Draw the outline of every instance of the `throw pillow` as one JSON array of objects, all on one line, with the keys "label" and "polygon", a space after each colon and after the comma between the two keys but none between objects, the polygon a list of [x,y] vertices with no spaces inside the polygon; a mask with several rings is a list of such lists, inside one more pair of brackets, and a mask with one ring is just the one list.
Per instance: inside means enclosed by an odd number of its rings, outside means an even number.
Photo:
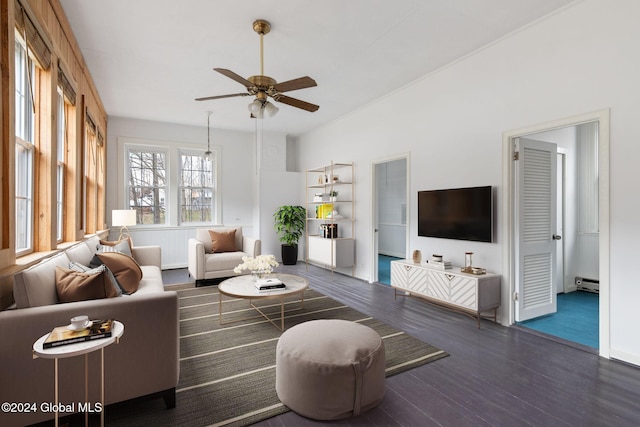
[{"label": "throw pillow", "polygon": [[112,252],[118,252],[123,253],[129,256],[132,256],[132,247],[131,242],[129,238],[114,242],[100,240],[100,243],[97,247],[97,253]]},{"label": "throw pillow", "polygon": [[100,263],[105,265],[114,275],[117,281],[124,293],[129,294],[134,293],[138,288],[140,281],[142,278],[142,271],[139,265],[132,257],[122,253],[114,252],[106,252],[104,253],[98,253],[92,262],[93,262],[97,256]]},{"label": "throw pillow", "polygon": [[236,230],[235,229],[223,232],[211,230],[209,232],[211,238],[212,244],[212,253],[223,252],[233,252],[237,251],[235,240],[235,236]]},{"label": "throw pillow", "polygon": [[122,290],[119,285],[115,277],[111,271],[103,264],[98,266],[94,268],[87,266],[74,262],[70,262],[69,269],[78,272],[86,273],[91,274],[95,274],[103,272],[106,274],[108,280],[111,285],[116,292],[117,296],[122,296]]},{"label": "throw pillow", "polygon": [[59,301],[63,303],[115,297],[117,294],[113,287],[109,282],[105,271],[99,272],[92,274],[79,272],[61,267],[56,266],[56,289]]}]

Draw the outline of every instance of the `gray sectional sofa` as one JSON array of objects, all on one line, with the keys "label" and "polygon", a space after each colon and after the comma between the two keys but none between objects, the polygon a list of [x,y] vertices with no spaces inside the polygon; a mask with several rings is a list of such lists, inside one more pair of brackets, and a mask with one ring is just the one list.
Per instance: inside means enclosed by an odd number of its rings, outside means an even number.
[{"label": "gray sectional sofa", "polygon": [[[100,239],[94,236],[17,274],[14,281],[14,296],[17,308],[0,312],[0,402],[35,403],[36,411],[27,413],[12,413],[0,412],[0,426],[18,426],[31,424],[54,418],[54,414],[40,411],[41,402],[54,402],[54,361],[50,359],[34,359],[32,355],[33,343],[41,336],[51,331],[53,327],[68,324],[71,318],[78,315],[87,315],[92,319],[112,318],[121,321],[125,327],[124,334],[118,343],[105,348],[105,405],[144,396],[164,398],[167,407],[175,407],[175,391],[179,377],[179,319],[178,298],[176,292],[165,290],[162,282],[160,248],[155,246],[131,248],[133,257],[140,264],[143,274],[138,291],[130,295],[104,299],[66,303],[58,303],[55,285],[55,266],[67,267],[71,261],[87,265],[95,253]],[[60,403],[85,402],[84,355],[60,360],[59,367]],[[89,354],[89,402],[100,402],[99,351]]]}]

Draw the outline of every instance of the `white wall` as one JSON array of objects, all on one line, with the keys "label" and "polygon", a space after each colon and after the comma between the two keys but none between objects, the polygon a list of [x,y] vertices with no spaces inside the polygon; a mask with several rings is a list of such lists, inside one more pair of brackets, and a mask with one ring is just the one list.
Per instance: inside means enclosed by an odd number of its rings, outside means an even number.
[{"label": "white wall", "polygon": [[[257,172],[258,179],[257,194],[257,219],[263,254],[274,254],[277,260],[281,262],[281,244],[274,228],[273,214],[278,207],[284,205],[304,205],[300,201],[300,192],[304,185],[302,172],[287,171],[288,157],[288,147],[286,134],[276,133],[266,133],[258,137],[260,157],[259,168]],[[299,260],[304,254],[304,235],[299,242]]]},{"label": "white wall", "polygon": [[[501,186],[502,156],[502,134],[506,131],[608,108],[611,112],[610,187],[610,294],[611,356],[640,365],[640,336],[637,332],[640,316],[637,306],[640,297],[635,260],[640,233],[640,198],[631,196],[637,193],[637,160],[640,156],[640,146],[637,142],[637,118],[640,114],[638,71],[640,67],[640,27],[635,20],[640,14],[640,2],[633,0],[587,0],[577,3],[468,57],[328,125],[302,136],[299,140],[298,164],[304,168],[331,161],[356,162],[357,261],[356,275],[368,281],[371,261],[371,195],[370,170],[372,160],[402,152],[411,152],[411,183],[409,204],[411,249],[421,249],[425,253],[440,252],[456,264],[463,264],[465,251],[474,251],[474,264],[499,273],[503,271],[501,252],[504,239],[497,226],[495,243],[471,243],[418,237],[416,231],[416,193],[420,189],[491,185],[496,187],[497,213],[501,212],[506,190]],[[505,220],[497,216],[498,225]]]}]

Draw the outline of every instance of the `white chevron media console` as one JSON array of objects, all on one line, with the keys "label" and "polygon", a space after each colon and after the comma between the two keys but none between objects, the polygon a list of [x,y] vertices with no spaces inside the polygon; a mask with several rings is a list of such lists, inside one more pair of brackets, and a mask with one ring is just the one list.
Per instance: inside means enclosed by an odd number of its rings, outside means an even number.
[{"label": "white chevron media console", "polygon": [[[481,318],[488,318],[496,322],[497,316],[497,309],[500,305],[501,285],[500,275],[488,273],[480,275],[462,273],[459,267],[454,266],[446,270],[430,266],[424,263],[417,264],[410,260],[391,261],[391,285],[395,291],[395,298],[400,293],[418,297],[426,301],[469,316],[476,319],[479,329]],[[485,314],[492,311],[491,315]]]}]

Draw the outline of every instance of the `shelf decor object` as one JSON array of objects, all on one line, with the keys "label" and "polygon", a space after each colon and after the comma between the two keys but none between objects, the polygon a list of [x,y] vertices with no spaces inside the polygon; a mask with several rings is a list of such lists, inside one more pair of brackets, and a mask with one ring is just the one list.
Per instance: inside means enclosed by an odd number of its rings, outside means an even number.
[{"label": "shelf decor object", "polygon": [[462,269],[461,267],[461,272],[472,274],[474,274],[473,272],[472,259],[473,252],[465,252],[465,265]]}]

